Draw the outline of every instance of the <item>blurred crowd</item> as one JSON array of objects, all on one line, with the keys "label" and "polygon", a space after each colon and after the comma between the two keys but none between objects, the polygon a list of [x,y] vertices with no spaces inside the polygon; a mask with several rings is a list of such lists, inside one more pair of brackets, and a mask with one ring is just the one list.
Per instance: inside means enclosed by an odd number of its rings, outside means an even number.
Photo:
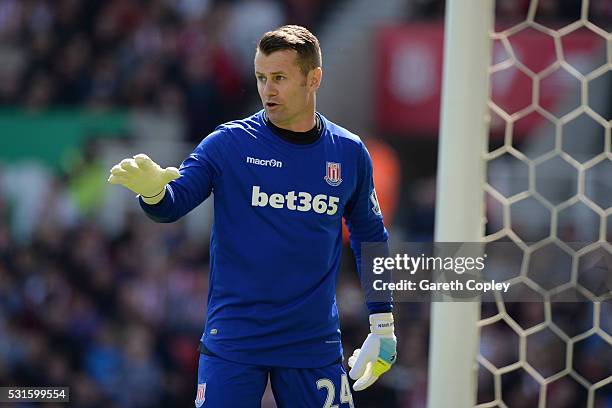
[{"label": "blurred crowd", "polygon": [[94,109],[117,107],[175,112],[187,119],[190,137],[194,141],[245,108],[244,104],[254,92],[252,66],[253,51],[262,32],[290,21],[316,28],[325,8],[334,3],[315,0],[124,0],[101,1],[59,0],[0,0],[0,106],[22,105],[31,111],[60,106],[79,106]]},{"label": "blurred crowd", "polygon": [[94,222],[84,220],[72,229],[45,217],[35,230],[31,241],[26,245],[17,245],[10,237],[6,221],[7,203],[2,199],[2,218],[0,258],[0,385],[71,385],[72,401],[78,406],[170,406],[172,401],[188,401],[192,394],[193,382],[189,384],[185,379],[193,379],[197,354],[195,347],[204,316],[206,251],[204,245],[185,242],[176,227],[164,232],[155,231],[156,226],[136,217],[119,237],[107,237]]},{"label": "blurred crowd", "polygon": [[[96,214],[95,190],[79,191],[79,185],[100,187],[107,169],[85,168],[76,166],[62,175],[46,171],[44,185],[22,184],[17,177],[27,170],[0,169],[0,385],[69,385],[74,407],[145,407],[192,406],[195,395],[198,341],[204,324],[208,283],[208,240],[189,235],[185,221],[164,225],[155,224],[136,209],[119,232],[106,229]],[[77,106],[92,109],[128,108],[179,114],[188,124],[187,139],[197,141],[216,125],[237,115],[254,94],[251,64],[255,42],[265,29],[288,22],[304,24],[316,30],[334,0],[113,0],[109,1],[49,0],[0,0],[0,106],[18,106],[34,111],[63,106]],[[395,307],[399,361],[373,388],[353,395],[357,407],[424,407],[426,398],[430,311],[427,303],[398,303]],[[422,173],[408,188],[402,187],[401,212],[390,227],[393,239],[408,241],[432,241],[435,198],[435,177]],[[360,345],[368,332],[367,315],[350,251],[345,249],[338,289],[345,355]],[[609,376],[612,363],[611,347],[597,334],[575,343],[571,362],[575,372],[592,384]],[[498,368],[519,360],[519,336],[508,324],[501,322],[482,328],[480,353]],[[549,330],[527,340],[527,357],[535,370],[548,376],[565,367],[567,342]],[[502,376],[503,399],[512,407],[538,406],[539,386],[523,368]],[[594,326],[592,303],[558,303],[552,310],[554,322],[570,337],[582,333]],[[574,377],[565,376],[549,386],[549,408],[574,408],[584,406],[588,391]],[[525,329],[545,320],[543,304],[507,304],[507,314]],[[479,402],[494,400],[493,376],[480,364]],[[443,1],[418,1],[418,17],[441,16]],[[599,326],[609,334],[612,329],[612,308],[608,302],[601,306]],[[596,408],[612,408],[610,384],[595,393]],[[526,1],[500,1],[511,12],[525,7]],[[492,302],[483,304],[483,317],[494,316],[498,311]],[[595,7],[609,13],[608,1],[594,2]],[[550,18],[566,18],[549,7]],[[274,407],[268,391],[263,407]]]}]

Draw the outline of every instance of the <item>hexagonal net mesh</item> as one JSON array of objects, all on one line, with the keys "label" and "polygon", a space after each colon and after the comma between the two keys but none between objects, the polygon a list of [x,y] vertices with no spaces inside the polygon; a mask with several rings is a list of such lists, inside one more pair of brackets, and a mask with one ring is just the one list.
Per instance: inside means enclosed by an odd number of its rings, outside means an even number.
[{"label": "hexagonal net mesh", "polygon": [[[503,256],[506,261],[498,274],[524,295],[521,302],[508,302],[502,294],[496,294],[494,299],[483,299],[478,362],[478,407],[594,408],[612,405],[612,185],[611,120],[612,102],[612,44],[610,3],[584,0],[577,6],[575,21],[546,20],[545,10],[552,2],[531,1],[523,17],[513,22],[498,21],[491,37],[493,44],[493,60],[491,66],[490,143],[486,153],[487,179],[484,187],[487,204],[487,243],[507,241],[511,247]],[[497,15],[501,4],[513,3],[497,0]]]}]

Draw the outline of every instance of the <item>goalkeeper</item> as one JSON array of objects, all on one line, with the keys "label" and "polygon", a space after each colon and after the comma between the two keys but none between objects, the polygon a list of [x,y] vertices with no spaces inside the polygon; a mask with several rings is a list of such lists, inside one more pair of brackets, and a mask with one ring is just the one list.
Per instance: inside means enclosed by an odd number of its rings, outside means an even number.
[{"label": "goalkeeper", "polygon": [[[259,407],[269,378],[278,407],[354,407],[347,375],[342,363],[342,350],[335,292],[342,245],[341,232],[342,216],[346,221],[360,274],[361,242],[387,242],[387,236],[373,184],[371,159],[361,140],[355,135],[328,120],[316,111],[316,93],[322,79],[321,52],[317,38],[302,26],[284,26],[263,35],[257,46],[254,65],[258,90],[264,109],[247,118],[223,124],[205,138],[179,167],[163,169],[143,153],[127,159],[112,168],[109,183],[122,185],[135,192],[145,213],[156,222],[173,222],[189,212],[214,192],[214,223],[210,244],[211,252],[207,317],[200,345],[196,407]],[[396,347],[390,298],[385,302],[367,301],[371,333],[348,360],[354,391],[363,390],[373,384],[395,361]]]}]

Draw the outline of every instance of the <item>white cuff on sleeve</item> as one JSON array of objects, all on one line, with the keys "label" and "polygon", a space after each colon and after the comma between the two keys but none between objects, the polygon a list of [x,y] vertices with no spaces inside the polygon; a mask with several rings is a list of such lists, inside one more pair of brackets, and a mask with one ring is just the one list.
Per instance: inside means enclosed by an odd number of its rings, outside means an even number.
[{"label": "white cuff on sleeve", "polygon": [[393,335],[394,331],[394,321],[393,314],[390,312],[386,313],[380,313],[370,314],[369,318],[371,333],[382,335]]}]

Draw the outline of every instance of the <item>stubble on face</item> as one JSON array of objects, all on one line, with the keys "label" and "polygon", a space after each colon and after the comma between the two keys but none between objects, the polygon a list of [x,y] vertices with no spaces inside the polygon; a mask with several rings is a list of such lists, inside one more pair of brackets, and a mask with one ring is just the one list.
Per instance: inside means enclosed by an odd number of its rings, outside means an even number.
[{"label": "stubble on face", "polygon": [[314,94],[307,86],[309,76],[304,74],[297,63],[297,52],[290,50],[282,50],[266,55],[258,51],[255,57],[255,73],[257,80],[259,94],[268,118],[277,126],[290,130],[301,131],[306,131],[313,127],[314,119]]}]

